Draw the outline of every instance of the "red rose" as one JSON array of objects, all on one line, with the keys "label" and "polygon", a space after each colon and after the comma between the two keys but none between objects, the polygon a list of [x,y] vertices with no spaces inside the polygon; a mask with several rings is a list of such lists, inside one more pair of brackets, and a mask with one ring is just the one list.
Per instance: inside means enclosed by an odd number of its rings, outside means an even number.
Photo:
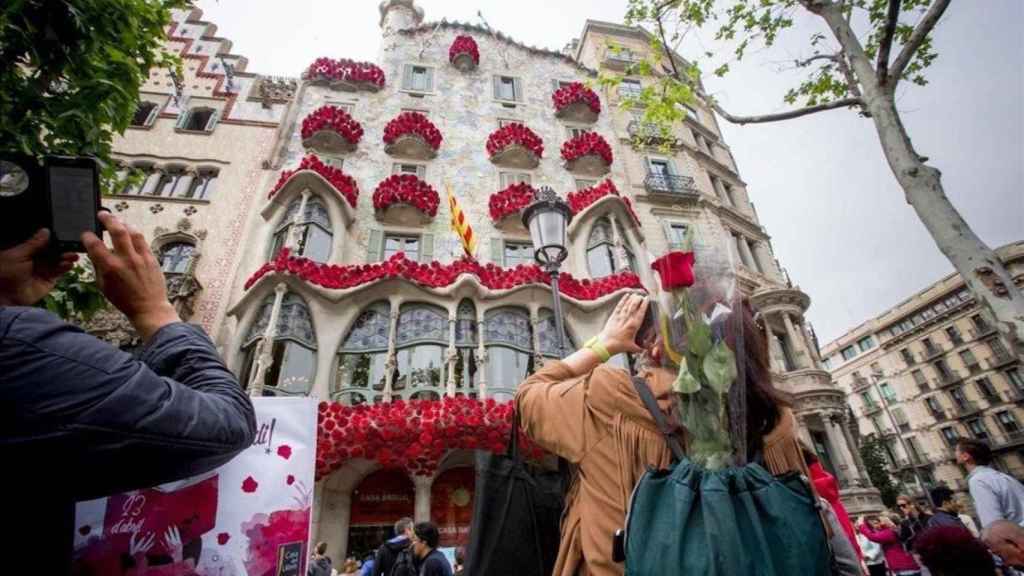
[{"label": "red rose", "polygon": [[230,539],[230,534],[226,532],[218,533],[217,540],[218,544],[223,546],[227,544]]},{"label": "red rose", "polygon": [[666,254],[651,264],[652,269],[659,273],[662,289],[667,291],[692,286],[694,282],[694,274],[693,270],[694,256],[692,252],[673,251]]},{"label": "red rose", "polygon": [[258,482],[249,475],[242,483],[242,490],[247,493],[251,493],[255,492],[258,487]]}]

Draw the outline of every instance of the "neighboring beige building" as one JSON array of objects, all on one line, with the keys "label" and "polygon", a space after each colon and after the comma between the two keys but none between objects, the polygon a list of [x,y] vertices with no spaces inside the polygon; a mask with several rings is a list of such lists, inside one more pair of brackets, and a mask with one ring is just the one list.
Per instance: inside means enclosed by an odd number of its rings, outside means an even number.
[{"label": "neighboring beige building", "polygon": [[[414,0],[386,0],[380,4],[381,45],[376,63],[319,60],[295,82],[243,74],[244,60],[232,56],[234,89],[227,93],[225,75],[209,69],[219,58],[188,55],[182,111],[170,104],[174,82],[160,73],[145,90],[161,111],[147,116],[116,146],[125,163],[163,167],[141,190],[115,199],[122,214],[156,236],[157,247],[182,238],[204,253],[190,267],[169,256],[165,268],[191,270],[202,289],[194,303],[195,317],[214,334],[229,363],[253,394],[309,395],[346,405],[464,396],[507,401],[528,372],[559,353],[548,285],[510,275],[515,266],[533,262],[533,250],[517,210],[491,217],[517,185],[548,186],[575,203],[563,273],[586,283],[567,283],[562,306],[571,349],[598,332],[621,295],[637,285],[629,271],[649,281],[652,273],[637,264],[645,250],[657,256],[679,244],[689,226],[728,242],[738,269],[738,285],[759,310],[771,344],[771,368],[778,385],[793,394],[802,435],[837,477],[851,514],[878,511],[882,504],[867,478],[847,427],[845,397],[823,368],[804,316],[811,300],[781,270],[711,109],[698,102],[668,143],[633,149],[630,136],[651,132],[619,104],[621,95],[640,89],[650,79],[632,75],[614,92],[598,93],[599,112],[579,105],[556,111],[551,94],[568,83],[593,81],[600,69],[622,71],[649,46],[645,32],[615,24],[587,20],[580,38],[558,52],[527,47],[489,29],[446,21],[427,23]],[[374,548],[398,514],[439,521],[446,545],[464,540],[472,498],[472,451],[447,448],[428,474],[381,464],[381,454],[338,457],[338,451],[319,453],[314,528],[335,559]],[[226,40],[203,37],[213,34],[195,11],[177,18],[170,45],[187,53],[226,54]],[[489,136],[511,123],[525,124],[544,144],[539,158],[519,150],[492,155],[485,149]],[[461,244],[450,228],[445,183],[450,183],[478,241],[477,264],[461,260]],[[384,127],[408,111],[422,115],[444,138],[436,147],[425,138],[404,137],[392,142]],[[611,164],[592,158],[566,163],[559,154],[564,141],[600,134],[613,152]],[[458,36],[470,36],[480,53],[477,66],[462,57],[450,62],[450,50]],[[192,190],[216,169],[216,193],[204,200]],[[402,269],[426,265],[403,277],[383,262],[405,253]],[[374,194],[401,179],[414,196],[383,194]],[[288,270],[279,249],[307,259]],[[626,357],[612,361],[629,369]]]},{"label": "neighboring beige building", "polygon": [[[836,384],[846,392],[861,434],[881,436],[892,473],[909,488],[922,494],[912,472],[916,468],[925,484],[943,483],[962,493],[966,491],[965,471],[953,460],[953,448],[958,437],[985,439],[997,454],[996,465],[1014,476],[1024,477],[1024,369],[1004,346],[986,312],[981,310],[958,275],[953,273],[823,347],[822,354]],[[1000,247],[997,251],[1018,285],[1024,284],[1024,241]],[[898,433],[906,443],[906,450],[897,437]]]}]

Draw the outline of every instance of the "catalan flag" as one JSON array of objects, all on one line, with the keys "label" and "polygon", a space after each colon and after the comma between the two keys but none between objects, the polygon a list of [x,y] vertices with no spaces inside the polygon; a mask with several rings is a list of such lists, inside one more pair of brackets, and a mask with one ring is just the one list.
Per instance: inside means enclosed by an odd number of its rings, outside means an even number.
[{"label": "catalan flag", "polygon": [[446,186],[449,204],[452,218],[451,222],[452,228],[460,238],[465,252],[469,257],[475,259],[476,245],[476,241],[473,230],[452,191],[450,183],[446,182]]}]

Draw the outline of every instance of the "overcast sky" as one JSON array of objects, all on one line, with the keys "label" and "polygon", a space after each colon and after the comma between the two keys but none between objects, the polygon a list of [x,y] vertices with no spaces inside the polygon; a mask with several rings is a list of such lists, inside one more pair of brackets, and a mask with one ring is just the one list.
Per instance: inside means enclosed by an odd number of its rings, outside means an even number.
[{"label": "overcast sky", "polygon": [[[872,123],[845,110],[827,112],[781,123],[741,127],[721,124],[763,223],[773,238],[774,251],[795,282],[813,298],[809,316],[823,344],[953,271],[904,198],[885,162]],[[941,170],[947,194],[978,235],[992,247],[1024,238],[1024,36],[1020,32],[1024,8],[1019,0],[954,1],[937,29],[935,40],[940,56],[930,71],[928,87],[903,87],[899,102],[903,120],[919,151]],[[218,35],[233,40],[233,52],[248,57],[250,72],[296,76],[317,56],[376,59],[379,40],[377,0],[199,0],[206,19],[218,25]],[[495,1],[417,0],[429,20],[477,21],[478,9],[492,26],[528,45],[558,49],[581,32],[586,18],[621,21],[626,0],[537,0]],[[706,86],[733,115],[783,111],[782,94],[795,82],[781,64],[805,53],[806,39],[819,25],[816,18],[800,19],[775,48],[750,55],[727,79],[705,78]],[[701,39],[694,36],[682,55],[691,57],[700,51]]]}]

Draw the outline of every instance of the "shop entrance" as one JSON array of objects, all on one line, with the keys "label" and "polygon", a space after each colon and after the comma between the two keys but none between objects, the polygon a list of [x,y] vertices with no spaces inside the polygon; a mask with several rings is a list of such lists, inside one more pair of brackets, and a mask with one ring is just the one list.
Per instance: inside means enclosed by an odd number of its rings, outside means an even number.
[{"label": "shop entrance", "polygon": [[472,520],[474,499],[475,473],[473,468],[461,466],[449,469],[443,472],[434,480],[431,490],[431,520],[438,526],[440,534],[440,544],[441,548],[464,546],[468,544],[470,527]]},{"label": "shop entrance", "polygon": [[361,559],[371,554],[385,541],[395,536],[394,531],[394,523],[402,517],[414,517],[415,491],[412,481],[401,470],[382,470],[371,474],[362,480],[352,494],[351,516],[348,538],[348,555]]}]

